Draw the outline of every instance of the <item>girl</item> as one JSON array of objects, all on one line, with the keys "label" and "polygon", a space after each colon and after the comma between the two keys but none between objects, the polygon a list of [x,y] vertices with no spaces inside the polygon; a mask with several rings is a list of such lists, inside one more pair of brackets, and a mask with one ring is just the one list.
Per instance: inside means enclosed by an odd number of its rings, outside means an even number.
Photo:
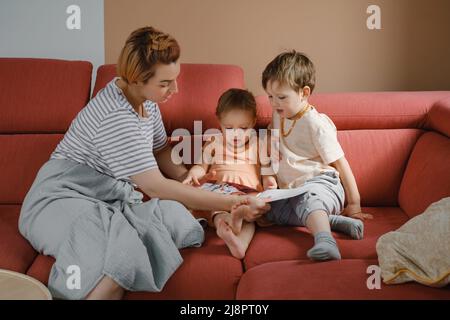
[{"label": "girl", "polygon": [[[222,133],[204,146],[203,163],[192,167],[183,183],[199,186],[204,182],[212,180],[217,184],[205,183],[202,188],[217,191],[215,192],[234,194],[256,193],[268,188],[278,188],[274,176],[262,176],[262,185],[258,152],[258,144],[253,129],[256,123],[256,103],[252,94],[246,90],[240,89],[229,89],[220,97],[216,111],[216,115],[219,121]],[[232,207],[231,212],[221,210],[212,212],[208,218],[209,224],[215,227],[218,236],[223,239],[233,256],[239,259],[243,258],[255,231],[255,226],[253,222],[246,222],[243,218],[250,209],[246,200]],[[263,220],[258,220],[258,224],[263,224]]]}]

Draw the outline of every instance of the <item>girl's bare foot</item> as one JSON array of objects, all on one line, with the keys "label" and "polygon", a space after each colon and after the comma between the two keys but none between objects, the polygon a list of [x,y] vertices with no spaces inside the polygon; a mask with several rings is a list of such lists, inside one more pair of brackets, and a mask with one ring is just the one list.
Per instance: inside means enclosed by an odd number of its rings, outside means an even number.
[{"label": "girl's bare foot", "polygon": [[240,233],[242,228],[242,224],[245,216],[247,212],[251,210],[249,206],[245,204],[240,204],[242,205],[236,205],[232,207],[231,214],[231,222],[230,226],[232,230],[236,235]]},{"label": "girl's bare foot", "polygon": [[224,240],[225,243],[234,257],[238,259],[243,259],[245,256],[246,248],[239,238],[234,234],[231,228],[224,220],[220,220],[217,224],[216,232],[219,237]]}]

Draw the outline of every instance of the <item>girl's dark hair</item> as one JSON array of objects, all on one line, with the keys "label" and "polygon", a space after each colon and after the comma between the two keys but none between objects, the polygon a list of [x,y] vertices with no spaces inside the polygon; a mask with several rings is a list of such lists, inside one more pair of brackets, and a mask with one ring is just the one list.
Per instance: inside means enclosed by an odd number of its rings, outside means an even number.
[{"label": "girl's dark hair", "polygon": [[219,119],[222,114],[231,110],[245,110],[251,112],[252,116],[256,119],[256,103],[255,99],[253,95],[250,91],[236,88],[232,88],[224,92],[218,100],[218,104],[216,110],[216,115]]}]

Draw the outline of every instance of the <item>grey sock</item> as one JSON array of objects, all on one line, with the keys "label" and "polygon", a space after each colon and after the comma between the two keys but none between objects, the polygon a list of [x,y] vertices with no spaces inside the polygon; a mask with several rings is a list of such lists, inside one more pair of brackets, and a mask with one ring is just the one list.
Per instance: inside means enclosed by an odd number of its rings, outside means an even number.
[{"label": "grey sock", "polygon": [[310,259],[322,261],[327,260],[340,260],[341,256],[335,240],[330,232],[323,231],[325,232],[318,232],[314,237],[314,245],[309,251],[308,249],[307,255]]},{"label": "grey sock", "polygon": [[364,229],[364,225],[362,221],[358,219],[355,219],[348,217],[340,215],[329,215],[329,219],[331,230],[341,232],[349,236],[354,239],[359,240],[363,238]]}]

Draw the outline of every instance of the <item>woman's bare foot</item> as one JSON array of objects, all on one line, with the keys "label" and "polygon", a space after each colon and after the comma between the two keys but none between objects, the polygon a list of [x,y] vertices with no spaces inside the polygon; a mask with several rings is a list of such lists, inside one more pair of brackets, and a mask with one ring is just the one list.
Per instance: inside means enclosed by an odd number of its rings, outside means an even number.
[{"label": "woman's bare foot", "polygon": [[233,232],[231,228],[224,220],[220,220],[217,224],[216,232],[219,237],[224,240],[225,243],[234,257],[238,259],[243,259],[247,248],[245,246],[237,236]]},{"label": "woman's bare foot", "polygon": [[235,235],[239,234],[241,231],[244,218],[247,212],[251,210],[249,206],[245,204],[239,204],[241,205],[236,205],[232,207],[231,214],[231,222],[230,226]]}]

